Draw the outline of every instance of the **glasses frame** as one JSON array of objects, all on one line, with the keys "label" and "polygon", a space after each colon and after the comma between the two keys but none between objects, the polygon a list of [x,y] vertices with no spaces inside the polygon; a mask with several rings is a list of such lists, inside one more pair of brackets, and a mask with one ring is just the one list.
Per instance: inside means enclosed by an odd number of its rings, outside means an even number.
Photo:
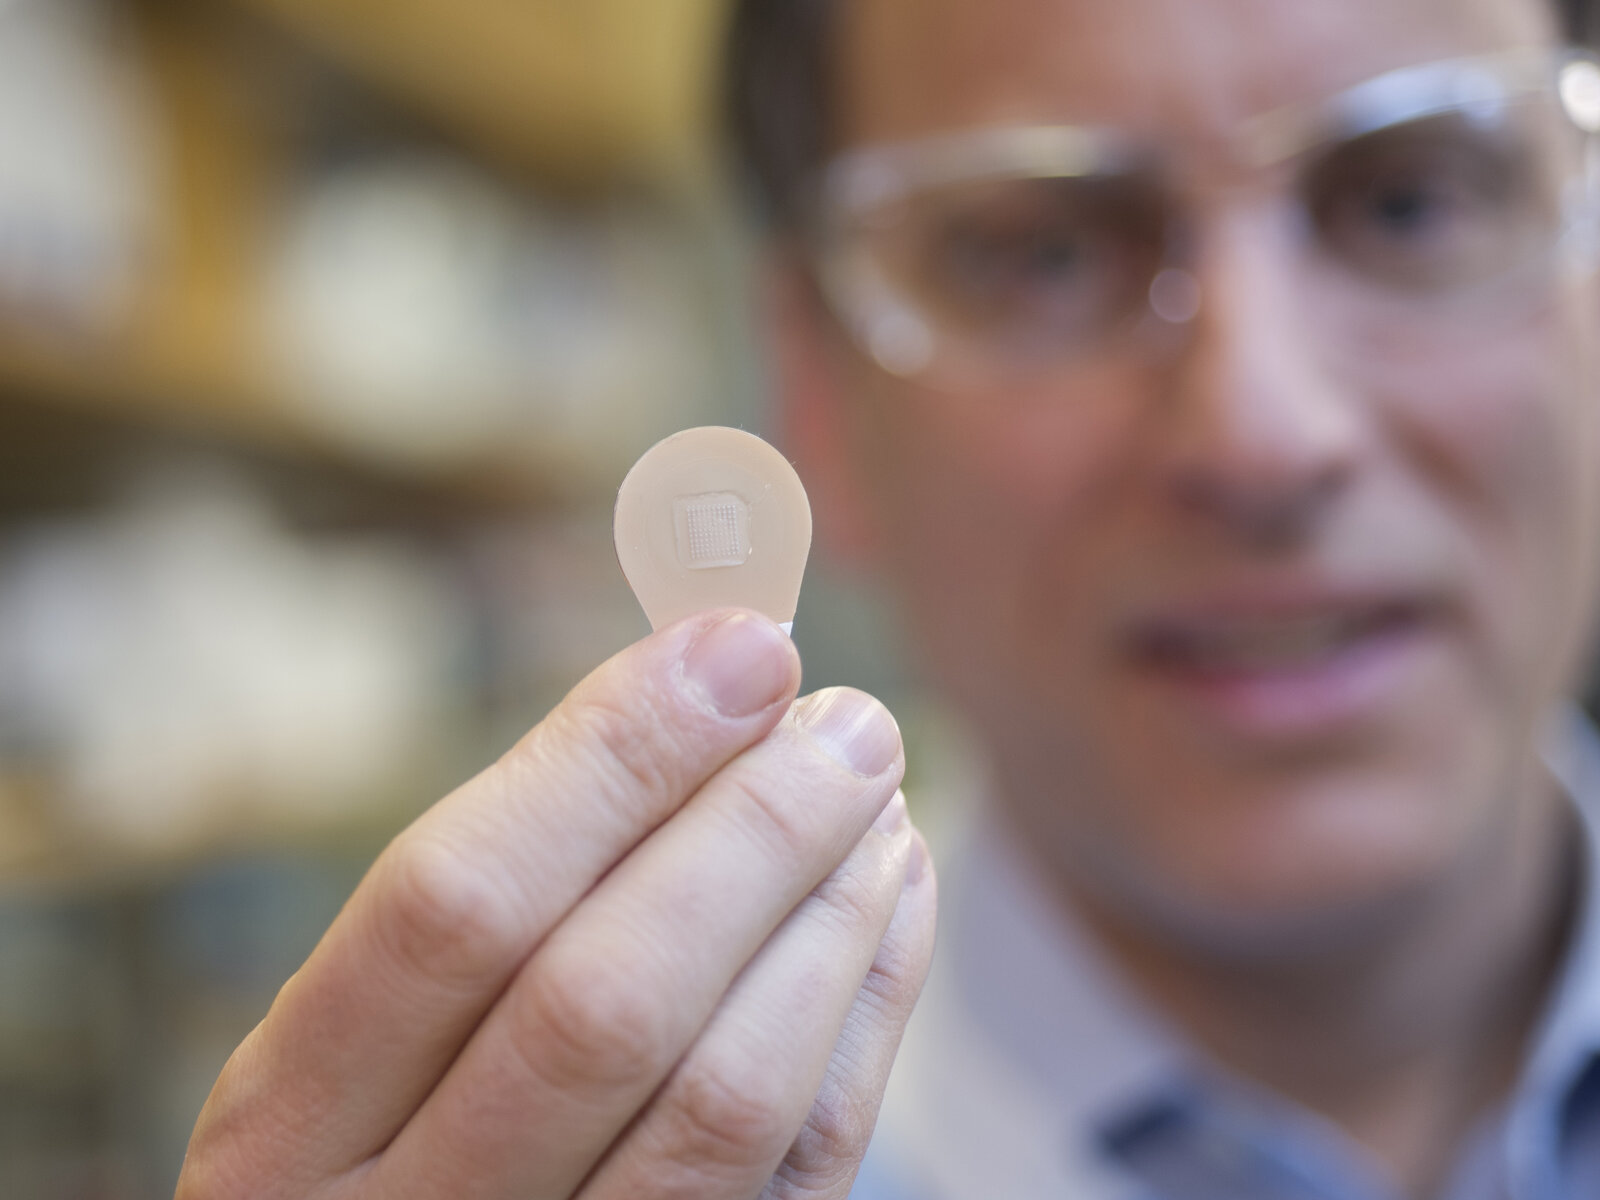
[{"label": "glasses frame", "polygon": [[[898,293],[867,255],[850,247],[849,233],[901,201],[949,185],[1022,179],[1089,178],[1133,171],[1163,157],[1159,143],[1096,126],[1034,124],[972,127],[905,141],[853,148],[835,157],[825,166],[814,188],[809,233],[817,278],[829,306],[865,352],[892,375],[923,375],[936,360],[939,345],[931,323]],[[1489,115],[1525,98],[1550,97],[1583,139],[1580,165],[1557,243],[1563,258],[1589,266],[1600,243],[1600,137],[1600,60],[1583,51],[1530,49],[1426,62],[1388,71],[1320,100],[1283,106],[1245,119],[1224,143],[1232,164],[1258,174],[1307,158],[1324,147],[1432,116],[1480,106]],[[1185,324],[1199,312],[1199,283],[1174,258],[1170,245],[1150,286],[1148,313],[1169,326]]]}]

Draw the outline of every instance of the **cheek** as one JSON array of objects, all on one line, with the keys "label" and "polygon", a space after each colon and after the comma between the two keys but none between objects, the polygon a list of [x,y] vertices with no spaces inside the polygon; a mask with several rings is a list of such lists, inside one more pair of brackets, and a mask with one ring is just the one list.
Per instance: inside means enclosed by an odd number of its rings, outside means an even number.
[{"label": "cheek", "polygon": [[1093,574],[1095,547],[1102,539],[1109,499],[1127,470],[1140,417],[1127,398],[1145,384],[1110,369],[1081,375],[1071,388],[959,397],[921,390],[879,376],[863,413],[864,477],[872,482],[877,510],[886,517],[881,537],[885,563],[910,601],[928,656],[952,664],[963,678],[946,680],[966,692],[1025,669],[1042,651],[1044,638],[1059,642],[1079,622],[1060,606],[1073,604],[1075,589],[1053,592],[1052,611],[1041,615],[1033,598],[1042,578],[1087,577]]},{"label": "cheek", "polygon": [[1070,386],[1037,385],[998,396],[983,407],[995,417],[980,424],[967,419],[944,434],[965,447],[994,502],[1050,525],[1086,520],[1118,478],[1124,477],[1135,453],[1134,437],[1141,424],[1140,407],[1129,398],[1150,394],[1151,382],[1135,370],[1110,366],[1076,373]]},{"label": "cheek", "polygon": [[1458,345],[1455,352],[1392,353],[1384,375],[1360,382],[1385,422],[1405,500],[1436,512],[1462,548],[1467,621],[1479,638],[1489,684],[1503,697],[1523,704],[1538,704],[1565,681],[1587,622],[1594,536],[1595,438],[1588,337],[1577,328],[1573,316],[1546,311],[1512,333]]}]

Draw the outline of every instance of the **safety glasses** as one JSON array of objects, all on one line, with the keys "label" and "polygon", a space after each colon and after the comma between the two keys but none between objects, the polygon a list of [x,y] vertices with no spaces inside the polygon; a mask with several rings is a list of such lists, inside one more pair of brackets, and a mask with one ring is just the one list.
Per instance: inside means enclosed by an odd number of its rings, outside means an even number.
[{"label": "safety glasses", "polygon": [[[1172,345],[1205,301],[1198,283],[1205,190],[1178,148],[1139,141],[1115,130],[1072,125],[968,129],[921,140],[852,150],[830,163],[817,188],[813,227],[818,274],[830,303],[864,350],[889,372],[954,387],[1029,379],[1076,368],[1093,355]],[[1469,334],[1563,269],[1586,269],[1595,249],[1594,135],[1600,128],[1600,66],[1586,56],[1529,52],[1431,63],[1390,72],[1319,103],[1259,115],[1235,130],[1227,145],[1228,190],[1265,198],[1295,271],[1293,291],[1327,323],[1378,321],[1392,334],[1410,321],[1435,336],[1442,327]]]}]

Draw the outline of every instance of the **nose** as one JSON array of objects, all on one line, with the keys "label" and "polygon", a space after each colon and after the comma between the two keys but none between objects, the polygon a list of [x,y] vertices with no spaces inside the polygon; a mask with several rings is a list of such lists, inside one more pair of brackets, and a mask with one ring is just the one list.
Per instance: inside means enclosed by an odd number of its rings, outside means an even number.
[{"label": "nose", "polygon": [[1361,460],[1365,425],[1359,401],[1336,378],[1303,316],[1290,235],[1262,216],[1239,212],[1209,223],[1195,270],[1202,299],[1182,351],[1173,361],[1157,444],[1158,472],[1165,500],[1187,518],[1246,541],[1295,541],[1309,536],[1354,479]]}]

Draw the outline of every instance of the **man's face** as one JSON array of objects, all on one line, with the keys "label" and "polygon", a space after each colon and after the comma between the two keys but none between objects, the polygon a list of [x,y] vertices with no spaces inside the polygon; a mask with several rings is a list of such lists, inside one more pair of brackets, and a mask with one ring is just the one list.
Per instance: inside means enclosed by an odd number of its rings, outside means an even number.
[{"label": "man's face", "polygon": [[798,425],[833,429],[817,445],[858,482],[857,518],[905,601],[924,663],[985,736],[1007,801],[1047,855],[1101,897],[1198,938],[1294,936],[1351,913],[1370,913],[1480,859],[1513,832],[1530,787],[1527,755],[1535,722],[1572,678],[1586,634],[1597,450],[1591,414],[1590,281],[1558,275],[1495,318],[1413,339],[1378,327],[1335,347],[1302,297],[1271,184],[1232,175],[1220,147],[1240,121],[1281,106],[1316,101],[1397,67],[1553,41],[1544,0],[861,0],[843,7],[842,144],[865,146],[1001,122],[1105,125],[1180,150],[1189,162],[1201,307],[1176,354],[1097,353],[1044,386],[969,379],[956,389],[888,375],[820,319],[791,315],[790,338],[811,360]]}]

